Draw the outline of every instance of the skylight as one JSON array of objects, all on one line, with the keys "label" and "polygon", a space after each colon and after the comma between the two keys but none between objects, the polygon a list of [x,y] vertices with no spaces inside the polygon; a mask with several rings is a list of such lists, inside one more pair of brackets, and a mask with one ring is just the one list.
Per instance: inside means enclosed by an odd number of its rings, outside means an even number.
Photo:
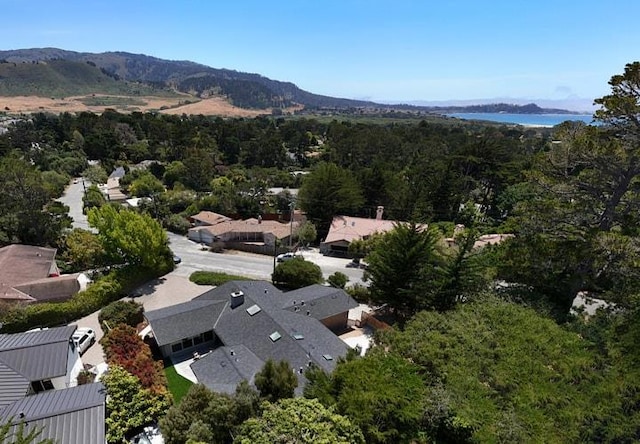
[{"label": "skylight", "polygon": [[261,308],[256,304],[253,305],[246,309],[247,313],[251,316],[253,316],[261,311]]},{"label": "skylight", "polygon": [[304,335],[300,333],[296,333],[292,335],[295,340],[300,340],[304,339]]},{"label": "skylight", "polygon": [[331,355],[327,354],[323,354],[323,358],[328,361],[332,361],[333,359],[333,357]]},{"label": "skylight", "polygon": [[269,338],[273,341],[271,342],[275,342],[281,338],[281,334],[277,331],[276,331],[269,335]]}]

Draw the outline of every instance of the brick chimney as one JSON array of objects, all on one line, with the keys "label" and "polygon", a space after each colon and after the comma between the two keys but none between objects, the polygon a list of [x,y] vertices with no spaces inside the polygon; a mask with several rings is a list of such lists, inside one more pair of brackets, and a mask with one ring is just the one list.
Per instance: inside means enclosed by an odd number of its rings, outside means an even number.
[{"label": "brick chimney", "polygon": [[376,220],[382,220],[382,218],[384,210],[384,206],[378,206],[376,212]]}]

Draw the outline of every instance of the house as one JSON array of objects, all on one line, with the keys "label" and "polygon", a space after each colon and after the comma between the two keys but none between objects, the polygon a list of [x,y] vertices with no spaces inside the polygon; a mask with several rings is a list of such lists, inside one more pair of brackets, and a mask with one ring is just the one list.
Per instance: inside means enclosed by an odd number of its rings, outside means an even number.
[{"label": "house", "polygon": [[61,275],[55,261],[56,249],[27,245],[13,244],[0,248],[0,300],[8,302],[19,302],[28,303],[46,301],[57,301],[67,299],[86,287],[87,279],[83,274]]},{"label": "house", "polygon": [[327,371],[333,370],[337,359],[345,355],[349,347],[333,333],[346,330],[348,311],[359,305],[342,290],[313,286],[286,293],[279,290],[270,283],[263,281],[232,281],[206,292],[188,302],[145,313],[153,335],[164,357],[189,356],[195,352],[199,358],[190,365],[198,381],[217,391],[232,393],[239,381],[246,380],[252,383],[255,375],[268,359],[288,361],[298,376],[300,390],[304,383],[304,370],[311,365],[315,365]]},{"label": "house", "polygon": [[273,220],[264,220],[260,217],[243,220],[231,220],[221,221],[213,225],[202,225],[191,228],[188,232],[188,238],[193,241],[210,245],[218,242],[222,247],[226,247],[266,254],[272,254],[277,242],[285,246],[301,222],[295,221],[288,223],[283,223]]},{"label": "house", "polygon": [[320,246],[320,251],[325,254],[348,255],[348,250],[349,244],[355,240],[366,239],[376,233],[383,233],[392,230],[397,222],[382,219],[384,208],[379,205],[375,219],[345,216],[335,216],[332,221],[329,231],[324,241]]},{"label": "house", "polygon": [[14,334],[0,334],[0,424],[9,421],[16,427],[19,422],[24,422],[28,430],[44,428],[40,439],[50,438],[60,443],[81,444],[103,444],[105,439],[104,423],[106,398],[102,384],[92,384],[77,386],[77,377],[83,367],[78,350],[72,339],[76,326],[68,326]]},{"label": "house", "polygon": [[120,189],[120,179],[127,173],[123,167],[117,167],[109,176],[106,184],[100,187],[101,190],[109,202],[126,202],[127,197]]},{"label": "house", "polygon": [[214,212],[206,211],[202,211],[195,215],[189,217],[190,222],[196,227],[205,226],[212,226],[217,224],[221,222],[231,221],[232,219],[226,216]]},{"label": "house", "polygon": [[77,385],[77,376],[83,368],[79,353],[71,338],[77,326],[68,326],[14,334],[0,334],[0,408],[30,394],[42,392],[48,390],[58,390]]}]

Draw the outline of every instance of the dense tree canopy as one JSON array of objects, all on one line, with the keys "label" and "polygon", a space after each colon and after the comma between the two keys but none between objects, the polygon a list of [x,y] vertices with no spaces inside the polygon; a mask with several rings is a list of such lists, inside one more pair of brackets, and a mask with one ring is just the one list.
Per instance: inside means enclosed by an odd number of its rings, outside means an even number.
[{"label": "dense tree canopy", "polygon": [[132,265],[136,265],[155,270],[170,270],[172,266],[172,255],[169,249],[167,235],[158,222],[146,215],[137,213],[131,210],[118,209],[110,205],[106,205],[100,208],[95,208],[89,211],[88,216],[89,223],[98,230],[98,235],[104,249],[105,253],[112,263],[126,263]]},{"label": "dense tree canopy", "polygon": [[[626,424],[618,399],[625,393],[631,380],[619,374],[610,358],[599,356],[593,342],[565,329],[549,319],[517,305],[490,298],[483,301],[465,304],[448,313],[421,312],[400,331],[391,332],[384,337],[382,344],[420,367],[427,394],[426,398],[429,415],[445,412],[469,426],[475,441],[524,442],[536,441],[551,442],[596,442],[602,440],[603,424],[610,424],[609,439],[614,435],[624,440],[638,432],[637,423]],[[637,422],[637,408],[627,405],[628,416]],[[438,429],[437,422],[429,427]]]},{"label": "dense tree canopy", "polygon": [[640,131],[638,120],[640,113],[640,63],[628,64],[624,74],[615,76],[611,79],[612,93],[595,101],[603,107],[594,115],[602,126],[589,126],[567,122],[557,128],[556,135],[557,139],[538,160],[529,174],[531,187],[535,194],[516,206],[516,222],[513,226],[518,230],[518,237],[511,243],[504,261],[503,275],[506,279],[527,284],[541,293],[547,295],[566,313],[577,293],[586,290],[624,302],[635,292],[640,279],[636,264],[640,248],[639,226],[640,202]]},{"label": "dense tree canopy", "polygon": [[352,215],[356,213],[364,202],[359,184],[349,172],[332,163],[321,163],[305,179],[298,195],[300,207],[306,212],[310,220],[322,230],[326,231],[334,215]]},{"label": "dense tree canopy", "polygon": [[170,396],[166,392],[155,394],[148,389],[142,388],[138,378],[130,374],[118,365],[111,365],[108,372],[101,379],[106,388],[108,396],[107,400],[106,439],[108,444],[121,444],[127,435],[135,429],[153,422],[162,417],[171,403]]},{"label": "dense tree canopy", "polygon": [[261,416],[249,419],[242,424],[233,443],[249,444],[258,443],[282,444],[293,443],[308,443],[357,444],[365,442],[362,432],[346,418],[326,408],[315,399],[297,398],[293,399],[283,399],[274,404],[266,403]]}]

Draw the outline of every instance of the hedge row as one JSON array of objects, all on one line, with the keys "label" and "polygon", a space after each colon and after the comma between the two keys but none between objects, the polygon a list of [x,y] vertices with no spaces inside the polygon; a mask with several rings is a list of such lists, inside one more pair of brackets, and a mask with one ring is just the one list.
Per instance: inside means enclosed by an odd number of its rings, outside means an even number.
[{"label": "hedge row", "polygon": [[14,306],[0,313],[0,321],[3,325],[1,333],[15,333],[38,327],[51,327],[63,325],[88,315],[125,296],[138,286],[160,275],[157,271],[133,267],[111,270],[109,274],[95,281],[84,291],[78,293],[68,300],[56,303],[42,303],[25,306]]},{"label": "hedge row", "polygon": [[190,281],[198,285],[204,285],[219,286],[229,281],[238,280],[253,280],[246,277],[228,274],[220,272],[200,271],[195,271],[189,276]]}]

